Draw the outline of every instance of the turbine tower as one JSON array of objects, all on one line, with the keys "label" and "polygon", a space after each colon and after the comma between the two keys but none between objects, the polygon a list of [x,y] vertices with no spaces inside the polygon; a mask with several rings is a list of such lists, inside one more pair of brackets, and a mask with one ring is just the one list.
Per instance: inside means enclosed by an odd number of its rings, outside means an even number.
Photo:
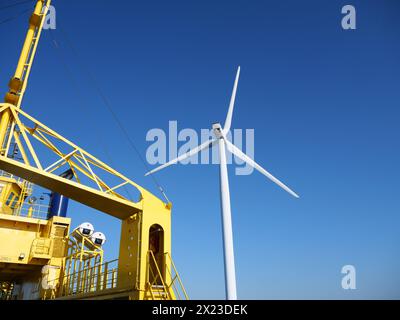
[{"label": "turbine tower", "polygon": [[208,141],[192,149],[188,152],[146,173],[146,176],[152,174],[180,161],[191,157],[200,152],[217,144],[219,148],[220,168],[220,192],[221,206],[223,241],[225,273],[225,282],[226,296],[227,300],[237,300],[236,279],[234,257],[233,237],[232,228],[231,211],[229,185],[226,154],[226,149],[239,158],[260,172],[294,197],[299,198],[297,194],[250,158],[228,140],[226,134],[230,131],[235,101],[240,72],[240,65],[237,72],[226,120],[223,129],[220,123],[213,124],[212,127],[215,138]]}]

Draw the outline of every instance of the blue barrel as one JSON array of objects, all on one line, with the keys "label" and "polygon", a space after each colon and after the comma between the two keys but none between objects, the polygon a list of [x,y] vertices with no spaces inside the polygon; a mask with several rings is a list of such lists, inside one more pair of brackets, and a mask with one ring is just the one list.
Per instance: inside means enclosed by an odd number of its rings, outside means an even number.
[{"label": "blue barrel", "polygon": [[57,193],[53,192],[50,197],[50,202],[47,217],[49,219],[54,216],[66,217],[67,215],[68,203],[69,199],[66,197]]}]

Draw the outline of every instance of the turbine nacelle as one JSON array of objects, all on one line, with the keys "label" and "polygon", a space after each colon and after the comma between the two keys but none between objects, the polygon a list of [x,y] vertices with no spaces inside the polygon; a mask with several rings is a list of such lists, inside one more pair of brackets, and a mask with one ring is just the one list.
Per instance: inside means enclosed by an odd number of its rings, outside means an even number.
[{"label": "turbine nacelle", "polygon": [[216,138],[219,139],[220,139],[224,137],[224,132],[220,123],[214,123],[212,126],[213,131]]}]

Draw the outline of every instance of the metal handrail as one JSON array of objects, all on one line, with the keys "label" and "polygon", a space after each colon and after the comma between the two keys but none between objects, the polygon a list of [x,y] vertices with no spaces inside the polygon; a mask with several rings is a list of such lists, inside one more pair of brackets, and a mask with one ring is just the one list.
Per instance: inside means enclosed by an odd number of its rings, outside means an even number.
[{"label": "metal handrail", "polygon": [[[150,288],[149,288],[152,294],[152,287],[158,276],[160,279],[165,292],[169,297],[170,299],[172,298],[170,292],[167,290],[168,286],[167,287],[163,278],[154,255],[153,251],[149,250],[148,252],[148,256],[151,257],[151,258],[154,263],[156,267],[157,273],[157,275],[151,284]],[[148,263],[148,269],[152,271],[154,278],[154,273],[151,267],[150,266],[150,260]]]},{"label": "metal handrail", "polygon": [[[173,269],[175,276],[172,281],[171,284],[174,284],[175,280],[177,279],[180,285],[180,287],[182,290],[186,300],[189,300],[188,294],[187,293],[180,276],[174,263],[169,253],[167,252],[166,251],[165,255],[169,260]],[[170,270],[168,270],[170,272],[171,279],[172,277],[172,275]],[[177,291],[179,298],[180,296],[178,290]],[[168,269],[168,265],[166,262],[166,265],[167,269]]]},{"label": "metal handrail", "polygon": [[61,283],[60,290],[58,296],[67,296],[82,293],[95,292],[107,289],[112,289],[116,287],[117,274],[118,268],[107,269],[109,265],[118,261],[118,259],[116,259],[105,263],[87,267],[60,277],[54,280],[56,282]]},{"label": "metal handrail", "polygon": [[[149,286],[149,290],[152,297],[154,299],[152,287],[157,281],[159,277],[162,284],[163,292],[167,295],[169,299],[172,299],[172,291],[178,299],[181,299],[181,291],[183,294],[185,299],[189,301],[189,298],[175,265],[169,253],[168,252],[164,253],[164,266],[169,276],[171,281],[167,284],[161,272],[155,257],[154,253],[150,250],[148,253],[149,260],[148,262],[148,278],[149,276],[150,272],[154,279],[151,283],[149,277],[147,280],[147,285]],[[153,261],[156,268],[156,273],[153,269],[150,264],[150,260]],[[171,265],[171,270],[169,267],[169,262]],[[179,283],[179,287],[178,289],[177,283]]]},{"label": "metal handrail", "polygon": [[13,208],[11,208],[15,210],[15,215],[23,217],[28,217],[35,218],[43,220],[47,219],[48,210],[50,206],[49,205],[41,204],[29,204],[23,203],[19,208],[16,206]]},{"label": "metal handrail", "polygon": [[7,172],[3,170],[0,170],[0,177],[4,177],[14,179],[18,182],[16,183],[24,183],[26,180],[23,179]]},{"label": "metal handrail", "polygon": [[[119,260],[116,259],[102,264],[97,264],[85,267],[83,269],[72,272],[53,280],[56,283],[60,283],[59,287],[48,292],[52,297],[63,297],[75,295],[102,291],[109,289],[117,288],[118,268],[109,268],[110,265],[115,263]],[[176,298],[181,299],[183,294],[184,299],[189,300],[188,296],[176,267],[168,251],[163,255],[164,259],[163,265],[166,269],[167,275],[170,277],[165,278],[161,272],[160,267],[153,252],[149,249],[147,257],[147,280],[146,278],[147,291],[153,300],[158,298],[165,299],[171,299]],[[155,285],[160,284],[157,291]]]}]

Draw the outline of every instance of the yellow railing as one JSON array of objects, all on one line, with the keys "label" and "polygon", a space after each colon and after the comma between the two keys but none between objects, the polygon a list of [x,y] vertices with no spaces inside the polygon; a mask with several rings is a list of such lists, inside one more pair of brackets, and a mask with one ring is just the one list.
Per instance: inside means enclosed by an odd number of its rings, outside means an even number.
[{"label": "yellow railing", "polygon": [[[168,252],[164,254],[165,258],[165,267],[171,280],[169,287],[173,289],[175,295],[178,300],[189,300],[188,294],[187,293],[180,276],[171,257],[169,253]],[[171,268],[168,268],[170,264]]]},{"label": "yellow railing", "polygon": [[25,201],[24,203],[20,204],[18,204],[14,207],[11,208],[15,211],[13,211],[13,215],[23,217],[33,218],[43,220],[47,220],[49,205],[40,203],[30,204]]},{"label": "yellow railing", "polygon": [[13,179],[19,184],[21,185],[27,181],[23,179],[7,172],[2,170],[0,170],[0,177],[3,177]]},{"label": "yellow railing", "polygon": [[152,299],[153,300],[173,300],[173,297],[167,285],[166,285],[164,277],[161,272],[153,251],[149,250],[148,252],[147,269],[147,283],[146,288]]},{"label": "yellow railing", "polygon": [[[113,289],[117,288],[118,267],[117,269],[118,260],[112,260],[112,261],[96,265],[76,271],[71,270],[72,272],[54,281],[61,284],[57,290],[49,290],[45,298],[51,299],[76,295],[81,294],[89,294],[109,289]],[[162,263],[158,262],[153,252],[148,250],[147,261],[146,290],[146,299],[159,300],[189,299],[180,277],[169,253],[165,253],[162,257]]]},{"label": "yellow railing", "polygon": [[59,297],[73,295],[90,293],[108,289],[113,289],[117,287],[117,282],[118,270],[116,266],[118,260],[112,260],[112,261],[97,265],[74,272],[65,276],[62,281],[61,289],[58,295]]},{"label": "yellow railing", "polygon": [[154,254],[151,250],[148,251],[147,272],[147,291],[153,300],[159,299],[160,300],[171,300],[176,299],[181,300],[183,299],[188,300],[189,298],[173,261],[169,253],[164,253],[162,267],[165,272],[161,272],[159,264]]}]

